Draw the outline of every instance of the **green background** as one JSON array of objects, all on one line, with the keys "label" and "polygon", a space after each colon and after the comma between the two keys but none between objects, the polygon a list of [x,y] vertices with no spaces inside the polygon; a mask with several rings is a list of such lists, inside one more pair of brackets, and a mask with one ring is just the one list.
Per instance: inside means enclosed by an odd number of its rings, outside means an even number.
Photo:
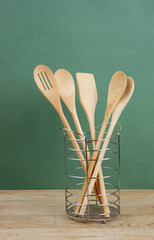
[{"label": "green background", "polygon": [[[154,103],[154,79],[153,75],[154,67],[154,0],[112,0],[108,1],[102,0],[7,0],[0,0],[0,7],[0,109],[1,113],[0,128],[0,189],[45,189],[64,188],[64,169],[63,136],[59,129],[62,125],[59,117],[54,109],[38,90],[33,79],[33,70],[37,64],[48,65],[54,73],[58,68],[64,68],[70,71],[75,80],[75,72],[85,72],[94,74],[98,91],[98,102],[96,110],[96,125],[100,125],[103,119],[106,105],[107,93],[109,82],[114,72],[120,70],[125,72],[127,76],[132,76],[135,82],[135,89],[133,97],[120,118],[119,122],[122,126],[121,143],[121,188],[154,188],[154,113],[153,109]],[[76,97],[77,110],[83,129],[88,130],[88,122],[80,105],[77,92]],[[64,106],[65,112],[73,129],[73,123],[69,113]]]}]

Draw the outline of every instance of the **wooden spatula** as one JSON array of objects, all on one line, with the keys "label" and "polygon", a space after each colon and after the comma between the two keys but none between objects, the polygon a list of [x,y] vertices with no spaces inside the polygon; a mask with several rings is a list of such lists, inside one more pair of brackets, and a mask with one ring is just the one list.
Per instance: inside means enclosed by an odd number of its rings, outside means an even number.
[{"label": "wooden spatula", "polygon": [[[92,159],[96,159],[97,160],[98,155],[98,151],[101,145],[101,141],[100,141],[103,137],[108,121],[113,111],[118,103],[120,99],[123,94],[126,87],[127,82],[127,78],[124,72],[119,71],[114,74],[111,79],[108,90],[108,95],[106,111],[103,123],[100,132],[97,143],[96,142],[95,150],[96,150],[93,154]],[[79,199],[78,205],[75,210],[75,214],[79,212],[82,203],[87,189],[87,181],[84,181],[84,185],[83,185],[81,193],[81,197]],[[106,217],[108,217],[110,216],[110,212],[106,195],[104,197],[103,195],[104,203],[104,212],[106,213]],[[88,178],[90,179],[96,163],[95,161],[91,161],[88,171]],[[102,193],[104,189],[103,188],[101,189],[102,183],[100,186],[101,193]]]},{"label": "wooden spatula", "polygon": [[[122,112],[128,103],[133,93],[134,89],[134,82],[132,78],[128,76],[127,81],[127,85],[125,90],[113,113],[112,116],[111,122],[106,138],[107,139],[104,143],[101,151],[99,157],[100,161],[97,161],[97,163],[95,167],[92,175],[92,179],[90,181],[88,188],[88,192],[85,193],[91,194],[93,186],[94,182],[95,184],[96,179],[95,179],[98,174],[99,169],[101,165],[102,160],[104,157],[108,144],[115,126]],[[87,196],[84,197],[83,205],[80,210],[80,214],[84,214],[86,208],[87,200]],[[103,194],[106,194],[105,186],[104,184]]]},{"label": "wooden spatula", "polygon": [[[89,73],[76,73],[77,84],[78,88],[79,96],[80,103],[87,117],[89,123],[91,135],[93,150],[95,150],[96,140],[95,120],[95,111],[98,97],[97,95],[97,91],[94,75]],[[98,178],[96,182],[97,186],[97,190],[99,191],[99,195],[100,193],[101,195],[99,187],[101,184],[103,175],[102,174],[102,168],[99,169]],[[100,198],[103,205],[103,200],[104,200],[102,196],[100,196]]]},{"label": "wooden spatula", "polygon": [[97,96],[97,90],[95,82],[94,75],[93,74],[85,73],[76,73],[77,84],[78,88],[79,96],[80,103],[87,117],[89,123],[91,135],[91,139],[95,141],[92,142],[93,146],[93,149],[95,146],[96,137],[95,124],[95,110],[97,102],[98,97]]}]

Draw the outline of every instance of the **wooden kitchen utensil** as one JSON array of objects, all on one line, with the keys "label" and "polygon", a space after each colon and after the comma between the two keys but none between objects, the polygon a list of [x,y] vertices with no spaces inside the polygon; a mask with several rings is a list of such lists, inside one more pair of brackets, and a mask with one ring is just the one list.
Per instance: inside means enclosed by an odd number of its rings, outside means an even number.
[{"label": "wooden kitchen utensil", "polygon": [[[38,65],[34,70],[34,74],[33,72],[35,82],[39,89],[42,93],[53,106],[56,110],[60,117],[65,128],[71,130],[71,129],[67,120],[63,112],[61,104],[58,90],[55,78],[51,70],[46,66],[42,65]],[[73,146],[79,159],[81,159],[81,161],[80,161],[85,172],[87,171],[86,164],[84,160],[84,157],[76,140],[74,135],[72,131],[67,131],[67,133],[71,140]]]},{"label": "wooden kitchen utensil", "polygon": [[[124,72],[118,71],[112,77],[109,86],[108,90],[108,94],[107,105],[104,119],[100,132],[97,143],[96,142],[95,150],[93,154],[92,159],[97,159],[99,152],[100,151],[98,151],[101,145],[101,141],[100,141],[103,137],[106,127],[107,124],[112,113],[119,101],[123,94],[126,87],[127,82],[127,78]],[[79,213],[87,188],[87,181],[84,181],[83,187],[82,188],[81,195],[78,202],[78,205],[75,210],[75,214],[78,213]],[[104,200],[103,199],[104,209],[104,213],[106,214],[106,218],[110,216],[110,212],[106,195],[105,195],[103,196],[102,196]],[[89,181],[96,163],[96,161],[91,161],[91,162],[88,169],[88,175]],[[103,194],[104,189],[102,188],[102,184],[101,184],[99,189],[101,194]]]},{"label": "wooden kitchen utensil", "polygon": [[[75,98],[75,86],[74,81],[72,76],[67,70],[63,69],[60,69],[55,72],[54,76],[56,80],[57,85],[60,98],[61,98],[67,107],[70,112],[72,116],[78,133],[81,140],[81,143],[84,150],[86,151],[85,140],[83,132],[79,121],[76,109]],[[87,149],[87,160],[91,160],[91,156],[88,147]],[[99,193],[96,185],[95,184],[94,189],[95,193],[98,195]],[[101,200],[98,196],[98,198],[101,204]],[[97,184],[97,182],[95,183]]]},{"label": "wooden kitchen utensil", "polygon": [[[85,150],[85,146],[84,135],[79,121],[76,109],[75,98],[75,86],[74,81],[72,76],[67,70],[63,69],[60,69],[55,72],[54,76],[56,80],[57,85],[60,98],[61,98],[67,107],[71,114],[73,118],[77,131],[80,135],[78,136],[80,137],[82,141],[81,142],[82,145],[84,150]],[[91,157],[89,152],[87,152],[89,158]]]},{"label": "wooden kitchen utensil", "polygon": [[[100,166],[105,154],[108,144],[115,126],[122,112],[128,103],[133,93],[134,89],[134,82],[132,78],[128,76],[127,81],[127,85],[125,90],[113,113],[112,116],[111,123],[107,134],[106,139],[101,150],[99,157],[99,161],[97,161],[96,165],[93,172],[92,177],[88,186],[88,194],[91,194],[93,186],[96,180],[95,178],[97,177]],[[87,196],[85,196],[84,199],[83,203],[82,201],[83,206],[81,208],[79,213],[82,214],[84,214],[86,208],[87,200]],[[103,194],[106,194],[105,186],[104,184]],[[86,193],[87,195],[87,192]]]},{"label": "wooden kitchen utensil", "polygon": [[[79,96],[80,103],[87,117],[89,123],[91,135],[93,150],[95,149],[96,139],[95,120],[95,110],[97,102],[98,97],[97,94],[97,90],[95,81],[94,76],[93,74],[85,73],[76,73],[77,84],[78,88]],[[99,187],[101,184],[103,176],[102,173],[102,169],[101,167],[98,174],[98,178],[96,182],[97,186],[97,190],[99,191],[99,195],[100,193]],[[103,204],[103,198],[104,197],[100,196],[101,201]],[[104,206],[101,207],[104,208]]]},{"label": "wooden kitchen utensil", "polygon": [[85,73],[76,73],[77,84],[78,88],[79,96],[80,103],[87,117],[89,123],[91,135],[91,139],[93,140],[92,145],[93,143],[93,149],[95,146],[96,137],[95,124],[95,110],[97,102],[98,97],[97,96],[97,90],[95,82],[94,75],[93,74]]}]

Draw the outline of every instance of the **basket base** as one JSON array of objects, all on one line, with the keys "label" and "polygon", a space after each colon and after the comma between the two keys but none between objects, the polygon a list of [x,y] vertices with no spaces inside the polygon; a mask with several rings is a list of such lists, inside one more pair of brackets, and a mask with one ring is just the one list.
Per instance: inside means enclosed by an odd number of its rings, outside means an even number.
[{"label": "basket base", "polygon": [[115,207],[109,206],[110,212],[110,218],[105,218],[105,214],[103,212],[102,207],[97,205],[91,204],[89,206],[89,216],[88,213],[88,207],[86,210],[84,216],[80,217],[81,216],[74,216],[74,213],[76,206],[74,206],[68,209],[67,212],[67,216],[74,220],[82,222],[97,221],[102,221],[104,223],[107,221],[111,220],[117,216],[119,215],[119,209]]}]

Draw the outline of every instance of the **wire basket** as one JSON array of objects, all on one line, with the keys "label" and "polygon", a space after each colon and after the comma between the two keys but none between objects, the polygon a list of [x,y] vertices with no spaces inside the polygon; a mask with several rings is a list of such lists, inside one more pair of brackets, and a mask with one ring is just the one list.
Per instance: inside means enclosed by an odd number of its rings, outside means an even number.
[{"label": "wire basket", "polygon": [[[86,222],[91,221],[102,221],[103,223],[114,218],[120,214],[120,138],[121,126],[117,123],[113,133],[111,137],[103,159],[101,166],[103,174],[103,179],[105,184],[106,192],[105,196],[106,196],[108,201],[107,205],[109,206],[110,212],[110,217],[106,217],[106,213],[104,213],[103,208],[104,204],[100,204],[99,197],[105,195],[96,194],[93,190],[91,194],[86,194],[88,200],[86,206],[86,210],[84,214],[75,214],[75,210],[78,205],[83,205],[78,203],[80,195],[82,197],[81,191],[84,181],[87,181],[87,193],[88,191],[88,185],[90,178],[88,178],[88,170],[89,164],[91,160],[86,158],[88,151],[92,156],[94,151],[93,148],[93,141],[91,138],[90,132],[84,132],[84,135],[80,135],[80,134],[74,131],[63,128],[61,130],[64,134],[64,145],[65,167],[65,200],[66,212],[67,216],[75,220],[80,221]],[[80,149],[79,151],[83,154],[84,158],[83,159],[79,159],[76,153],[78,151],[72,146],[72,142],[75,139],[71,139],[68,135],[69,130],[73,133],[78,144]],[[100,140],[101,142],[101,147],[106,139],[106,136],[110,123],[108,123],[104,138]],[[80,161],[85,161],[86,165],[86,170],[84,171]],[[99,133],[101,126],[99,126],[96,129],[97,138]],[[83,151],[82,144],[83,140],[86,147]],[[100,149],[98,153],[102,150]],[[97,176],[96,180],[99,178]]]}]

